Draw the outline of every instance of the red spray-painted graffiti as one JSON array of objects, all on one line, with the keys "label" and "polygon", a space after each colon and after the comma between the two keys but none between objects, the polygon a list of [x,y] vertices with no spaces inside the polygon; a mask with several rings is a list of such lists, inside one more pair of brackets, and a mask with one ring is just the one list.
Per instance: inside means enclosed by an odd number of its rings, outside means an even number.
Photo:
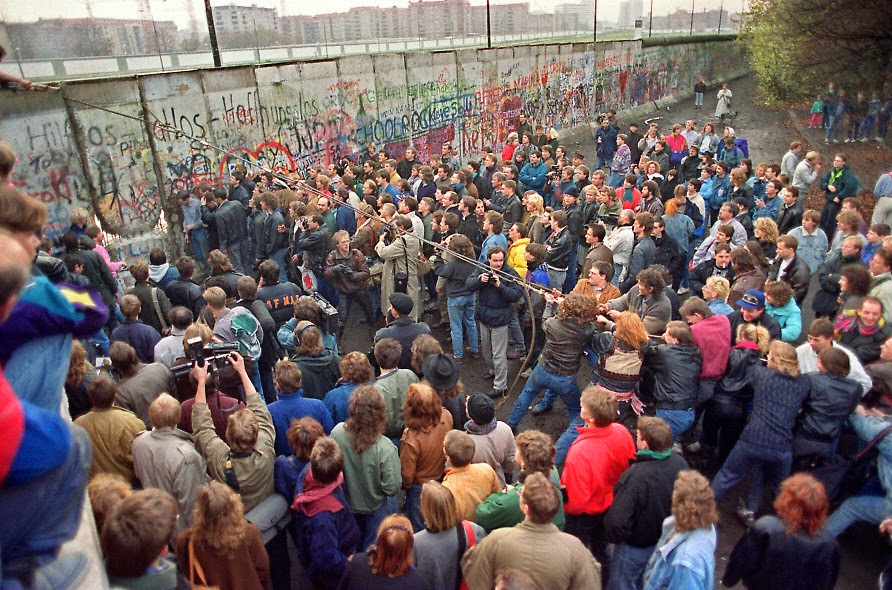
[{"label": "red spray-painted graffiti", "polygon": [[244,164],[243,159],[278,172],[291,172],[295,170],[295,164],[292,156],[286,147],[278,142],[263,142],[254,149],[239,147],[229,150],[220,162],[219,171],[220,178],[228,177],[238,164]]}]

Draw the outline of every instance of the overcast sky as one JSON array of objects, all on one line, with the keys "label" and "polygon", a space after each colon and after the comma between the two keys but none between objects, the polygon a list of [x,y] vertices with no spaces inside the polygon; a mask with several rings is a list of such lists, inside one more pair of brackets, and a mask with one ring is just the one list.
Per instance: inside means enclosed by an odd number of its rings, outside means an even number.
[{"label": "overcast sky", "polygon": [[[33,0],[3,0],[0,4],[0,19],[10,22],[34,21],[40,18],[74,18],[87,16],[86,0],[41,0],[37,11]],[[237,1],[212,0],[212,5],[253,5],[278,8],[281,15],[280,5],[284,1],[287,14],[321,14],[347,11],[350,7],[363,6],[374,6],[387,7],[408,5],[408,0],[244,0]],[[155,20],[175,20],[180,28],[186,28],[190,4],[200,22],[204,19],[203,0],[147,0]],[[102,17],[135,18],[138,14],[138,4],[136,0],[91,0],[94,16]],[[740,12],[742,0],[694,0],[697,12],[707,9],[717,9],[723,1],[726,10],[730,12]],[[692,0],[654,0],[654,14],[666,14],[677,9],[690,10]],[[619,0],[602,0],[599,4],[598,17],[607,20],[617,20]],[[577,3],[577,1],[555,0],[528,0],[533,10],[552,12],[556,4]],[[491,0],[491,5],[515,2],[519,0]],[[485,4],[485,0],[470,0],[471,4],[479,5]],[[645,14],[649,9],[649,0],[643,0]]]}]

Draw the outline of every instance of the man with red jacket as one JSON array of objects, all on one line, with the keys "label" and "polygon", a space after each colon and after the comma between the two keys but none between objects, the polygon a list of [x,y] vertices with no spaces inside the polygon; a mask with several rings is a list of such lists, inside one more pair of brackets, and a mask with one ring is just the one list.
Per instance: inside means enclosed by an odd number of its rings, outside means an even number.
[{"label": "man with red jacket", "polygon": [[566,487],[567,497],[564,507],[566,518],[565,532],[577,537],[589,548],[602,567],[601,575],[605,581],[609,579],[608,572],[609,561],[604,533],[604,517],[613,502],[614,486],[635,457],[636,447],[628,430],[617,422],[617,403],[615,395],[600,386],[590,386],[582,393],[580,415],[585,425],[578,427],[579,435],[568,451],[561,482]]}]

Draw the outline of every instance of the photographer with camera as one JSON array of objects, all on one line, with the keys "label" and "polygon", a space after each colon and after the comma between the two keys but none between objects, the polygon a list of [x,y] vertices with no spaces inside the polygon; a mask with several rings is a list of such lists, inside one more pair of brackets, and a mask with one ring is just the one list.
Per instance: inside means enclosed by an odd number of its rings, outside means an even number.
[{"label": "photographer with camera", "polygon": [[338,306],[340,325],[338,332],[338,341],[342,336],[354,301],[360,305],[364,314],[364,320],[360,323],[365,323],[370,327],[374,325],[374,318],[368,285],[370,273],[365,257],[359,250],[352,248],[350,236],[347,231],[342,230],[335,233],[332,239],[334,248],[327,257],[324,274],[325,278],[331,282],[339,295]]},{"label": "photographer with camera", "polygon": [[296,223],[297,229],[294,236],[292,263],[304,265],[316,275],[318,293],[334,305],[337,305],[337,295],[331,284],[324,276],[325,265],[328,254],[332,247],[329,234],[324,224],[324,218],[319,214],[300,219]]},{"label": "photographer with camera", "polygon": [[388,230],[381,235],[375,249],[379,257],[384,263],[381,282],[381,309],[385,314],[390,308],[390,295],[396,292],[404,293],[413,298],[414,304],[411,316],[417,320],[422,307],[421,298],[420,281],[418,275],[418,265],[420,250],[420,242],[414,234],[412,222],[406,216],[397,216]]},{"label": "photographer with camera", "polygon": [[505,249],[499,246],[492,246],[487,253],[487,262],[491,270],[479,269],[467,280],[468,291],[477,292],[476,317],[479,322],[479,331],[483,349],[484,361],[492,367],[484,377],[485,379],[494,378],[494,387],[487,395],[493,398],[507,396],[508,361],[507,357],[508,337],[508,326],[516,313],[515,304],[522,296],[522,288],[516,282],[501,279],[500,274],[506,274],[519,279],[519,275],[511,268],[505,264],[507,254]]},{"label": "photographer with camera", "polygon": [[258,362],[261,355],[263,336],[263,330],[260,323],[250,311],[239,304],[231,309],[226,307],[226,294],[220,287],[210,287],[202,294],[215,321],[213,334],[220,342],[235,343],[239,345],[239,351],[248,357],[254,364],[251,380],[255,390],[263,392]]}]

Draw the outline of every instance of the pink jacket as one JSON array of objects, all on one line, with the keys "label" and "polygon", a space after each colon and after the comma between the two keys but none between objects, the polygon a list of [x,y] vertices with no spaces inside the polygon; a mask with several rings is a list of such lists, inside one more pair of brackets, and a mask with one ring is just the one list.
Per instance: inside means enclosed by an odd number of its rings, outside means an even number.
[{"label": "pink jacket", "polygon": [[93,251],[99,254],[103,258],[110,270],[113,276],[117,277],[117,273],[122,267],[126,266],[124,262],[115,262],[111,261],[110,256],[106,248],[100,245],[96,245],[93,249]]},{"label": "pink jacket", "polygon": [[694,344],[700,349],[702,358],[701,379],[718,380],[724,375],[731,347],[731,332],[730,323],[726,315],[716,314],[708,318],[705,318],[691,326]]}]

